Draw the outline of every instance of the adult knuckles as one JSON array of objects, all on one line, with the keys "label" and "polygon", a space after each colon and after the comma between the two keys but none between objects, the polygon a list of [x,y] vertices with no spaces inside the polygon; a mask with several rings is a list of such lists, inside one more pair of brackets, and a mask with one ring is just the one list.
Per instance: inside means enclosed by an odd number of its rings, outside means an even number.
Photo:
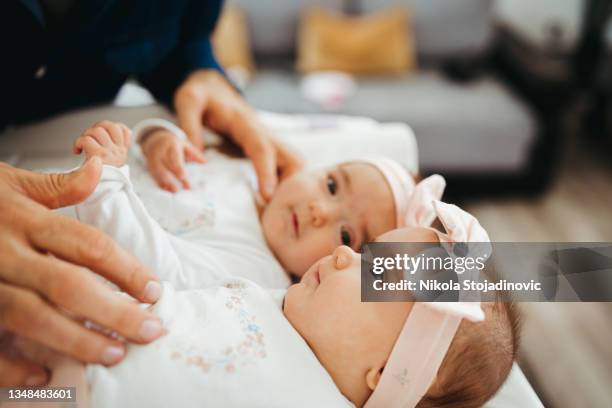
[{"label": "adult knuckles", "polygon": [[122,285],[128,288],[132,289],[132,291],[138,291],[142,290],[145,280],[148,280],[149,274],[146,268],[139,262],[134,258],[130,258],[124,265],[126,271],[122,275]]},{"label": "adult knuckles", "polygon": [[0,301],[0,321],[3,326],[16,333],[24,335],[31,333],[36,333],[37,331],[46,320],[46,314],[44,313],[45,305],[44,301],[37,295],[29,291],[22,289],[17,289],[5,286],[2,291],[2,298]]},{"label": "adult knuckles", "polygon": [[3,261],[0,271],[0,277],[4,277],[5,280],[10,280],[10,274],[19,273],[28,267],[29,261],[27,247],[25,247],[24,242],[6,233],[0,233],[0,257]]},{"label": "adult knuckles", "polygon": [[190,84],[184,84],[176,91],[174,100],[175,106],[181,102],[190,103],[194,103],[200,99],[200,93],[195,87]]},{"label": "adult knuckles", "polygon": [[96,230],[88,228],[86,236],[84,237],[78,250],[80,256],[84,259],[86,263],[97,266],[111,256],[115,250],[115,245],[110,238]]},{"label": "adult knuckles", "polygon": [[78,306],[82,299],[82,290],[84,278],[88,272],[83,268],[79,268],[72,273],[58,269],[53,272],[45,281],[44,286],[44,293],[46,297],[54,303],[68,309],[73,312],[76,312],[75,308]]},{"label": "adult knuckles", "polygon": [[56,213],[46,211],[42,213],[33,212],[31,218],[26,225],[28,228],[29,236],[38,238],[37,239],[40,243],[49,242],[54,239],[54,238],[66,233],[66,226],[73,221],[67,218],[65,218]]},{"label": "adult knuckles", "polygon": [[[2,194],[2,200],[0,200],[0,225],[5,229],[24,229],[23,227],[34,221],[38,221],[41,208],[34,208],[28,200],[21,196],[16,196],[14,192],[12,192],[6,195]],[[0,193],[4,193],[1,190]]]},{"label": "adult knuckles", "polygon": [[99,354],[99,341],[96,340],[95,335],[84,328],[81,328],[79,334],[68,339],[66,346],[66,351],[80,360],[83,360],[87,362],[96,362]]},{"label": "adult knuckles", "polygon": [[15,306],[15,302],[14,293],[11,288],[6,285],[0,284],[0,322],[2,326],[8,327],[9,320],[8,317],[11,313]]},{"label": "adult knuckles", "polygon": [[129,332],[133,327],[135,322],[139,320],[140,313],[142,313],[138,307],[134,305],[121,302],[118,302],[113,305],[114,311],[109,311],[111,317],[110,318],[109,325],[111,329],[124,333]]},{"label": "adult knuckles", "polygon": [[265,156],[269,156],[273,154],[273,150],[271,145],[268,140],[259,136],[252,136],[244,148],[247,155],[253,160],[253,159],[257,160]]}]

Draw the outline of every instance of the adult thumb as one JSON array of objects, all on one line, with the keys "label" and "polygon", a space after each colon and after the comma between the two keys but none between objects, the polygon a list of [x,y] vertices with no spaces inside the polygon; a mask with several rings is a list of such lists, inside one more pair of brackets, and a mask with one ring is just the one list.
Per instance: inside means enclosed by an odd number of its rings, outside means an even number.
[{"label": "adult thumb", "polygon": [[204,149],[204,141],[202,136],[203,128],[202,120],[206,107],[206,98],[196,98],[193,93],[188,93],[182,92],[177,94],[175,101],[175,105],[177,116],[178,124],[185,132],[189,140],[197,149],[202,150]]},{"label": "adult thumb", "polygon": [[31,172],[26,172],[21,177],[19,181],[20,186],[25,194],[32,199],[45,206],[52,209],[76,204],[86,199],[95,189],[99,181],[102,171],[102,161],[97,157],[91,157],[78,169],[68,173],[53,173],[47,174]]}]

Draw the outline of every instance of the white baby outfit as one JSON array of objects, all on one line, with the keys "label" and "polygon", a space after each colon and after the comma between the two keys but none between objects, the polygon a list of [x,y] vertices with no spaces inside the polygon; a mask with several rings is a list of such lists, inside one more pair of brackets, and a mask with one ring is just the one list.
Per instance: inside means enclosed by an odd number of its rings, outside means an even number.
[{"label": "white baby outfit", "polygon": [[252,282],[238,278],[207,289],[187,290],[178,291],[165,282],[162,297],[152,310],[162,318],[169,333],[147,346],[130,345],[125,360],[112,368],[90,365],[87,370],[91,408],[142,407],[152,408],[182,407],[218,407],[222,408],[245,407],[351,407],[305,342],[282,315],[280,305],[268,292]]},{"label": "white baby outfit", "polygon": [[[127,356],[121,364],[110,368],[93,365],[87,367],[91,406],[95,408],[118,407],[342,407],[351,405],[342,395],[305,342],[283,315],[281,306],[284,289],[266,290],[252,281],[231,275],[249,276],[263,284],[272,283],[284,288],[286,284],[276,276],[286,277],[278,265],[269,261],[270,254],[255,245],[254,230],[261,234],[251,201],[250,189],[243,187],[238,171],[230,172],[223,178],[226,190],[231,196],[220,209],[215,203],[214,214],[215,234],[210,234],[208,221],[186,228],[181,223],[166,225],[168,229],[179,228],[179,238],[163,229],[146,210],[130,180],[128,166],[120,168],[104,166],[101,181],[94,193],[84,202],[75,207],[79,219],[106,232],[128,251],[143,261],[164,281],[162,297],[151,309],[161,318],[168,334],[149,345],[129,345]],[[158,217],[166,216],[166,211],[183,211],[188,202],[177,204],[167,197],[150,198],[160,211]],[[148,194],[146,186],[139,190],[143,198]],[[218,240],[211,236],[224,232]],[[210,188],[221,188],[214,182]],[[239,224],[253,222],[247,227]],[[240,209],[244,213],[232,214]],[[214,162],[202,167],[214,166]]]},{"label": "white baby outfit", "polygon": [[84,205],[76,206],[76,218],[109,233],[118,244],[134,253],[146,266],[160,271],[162,279],[173,280],[177,289],[205,287],[210,283],[229,276],[245,277],[266,288],[287,288],[290,282],[289,278],[266,244],[260,224],[254,199],[254,173],[251,165],[245,160],[231,159],[211,151],[207,156],[208,162],[203,165],[187,165],[187,172],[193,188],[175,193],[167,192],[159,188],[138,158],[132,161],[131,167],[116,168],[105,165],[100,185]]}]

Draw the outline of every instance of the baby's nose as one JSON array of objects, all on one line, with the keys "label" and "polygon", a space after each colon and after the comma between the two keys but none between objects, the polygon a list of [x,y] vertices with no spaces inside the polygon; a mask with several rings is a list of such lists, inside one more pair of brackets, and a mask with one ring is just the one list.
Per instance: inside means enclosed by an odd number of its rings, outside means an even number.
[{"label": "baby's nose", "polygon": [[329,218],[329,211],[326,205],[322,203],[318,202],[312,202],[310,205],[310,209],[312,218],[312,222],[315,227],[319,227],[325,225]]},{"label": "baby's nose", "polygon": [[343,245],[338,247],[333,251],[332,256],[332,261],[336,270],[340,270],[350,267],[353,253],[352,249],[347,246]]}]

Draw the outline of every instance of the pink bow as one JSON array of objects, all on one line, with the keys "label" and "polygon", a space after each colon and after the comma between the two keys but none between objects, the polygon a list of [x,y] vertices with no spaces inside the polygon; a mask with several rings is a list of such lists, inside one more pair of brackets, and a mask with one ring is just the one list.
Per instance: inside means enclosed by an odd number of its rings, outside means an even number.
[{"label": "pink bow", "polygon": [[402,226],[417,226],[428,227],[432,224],[436,217],[436,213],[432,203],[441,199],[446,183],[442,176],[436,174],[428,177],[419,182],[415,187],[413,192],[409,198],[406,207],[406,211]]}]

